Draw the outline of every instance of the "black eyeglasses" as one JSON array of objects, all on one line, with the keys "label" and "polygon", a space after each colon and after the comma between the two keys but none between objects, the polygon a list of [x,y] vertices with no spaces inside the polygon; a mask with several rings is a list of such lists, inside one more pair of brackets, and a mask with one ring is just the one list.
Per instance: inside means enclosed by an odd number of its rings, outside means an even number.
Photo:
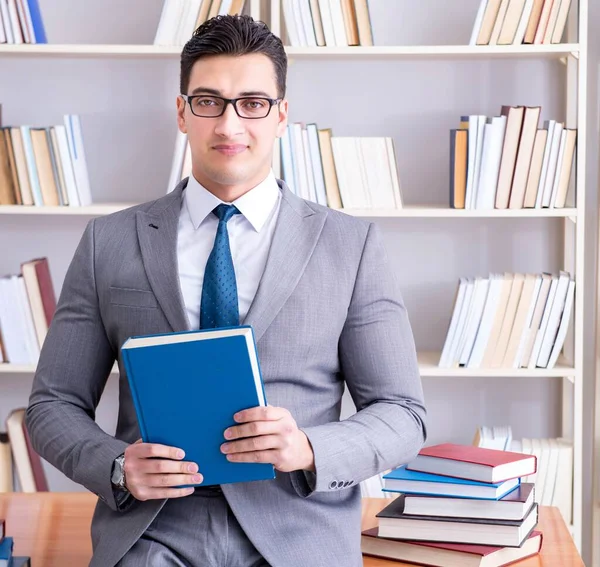
[{"label": "black eyeglasses", "polygon": [[214,118],[222,116],[226,109],[228,104],[232,104],[238,116],[245,119],[261,119],[268,116],[273,106],[281,102],[280,98],[274,99],[262,97],[242,97],[234,99],[229,99],[212,95],[187,95],[181,94],[180,96],[188,103],[193,114],[199,117]]}]

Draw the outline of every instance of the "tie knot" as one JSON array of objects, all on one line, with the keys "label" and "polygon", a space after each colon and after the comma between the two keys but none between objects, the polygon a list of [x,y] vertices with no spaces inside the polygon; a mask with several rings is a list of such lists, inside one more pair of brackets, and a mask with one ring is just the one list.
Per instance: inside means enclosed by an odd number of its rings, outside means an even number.
[{"label": "tie knot", "polygon": [[220,221],[227,223],[232,216],[236,214],[240,214],[240,212],[234,205],[230,205],[220,204],[212,212],[218,217]]}]

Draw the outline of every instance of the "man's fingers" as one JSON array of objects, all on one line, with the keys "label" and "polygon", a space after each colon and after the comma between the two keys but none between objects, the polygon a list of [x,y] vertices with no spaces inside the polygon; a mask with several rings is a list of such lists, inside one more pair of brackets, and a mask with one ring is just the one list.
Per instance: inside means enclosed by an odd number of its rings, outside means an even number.
[{"label": "man's fingers", "polygon": [[154,499],[181,498],[189,495],[194,492],[194,487],[177,489],[173,488],[161,488],[163,489],[145,487],[138,492],[138,493],[133,495],[138,499],[142,501]]},{"label": "man's fingers", "polygon": [[278,420],[274,421],[255,421],[236,426],[229,427],[224,433],[224,439],[231,440],[261,435],[285,433],[285,428],[292,425],[291,423],[283,420]]},{"label": "man's fingers", "polygon": [[137,458],[157,458],[179,460],[183,459],[185,455],[184,451],[178,448],[160,444],[144,443],[135,444],[130,447],[130,454],[133,454]]},{"label": "man's fingers", "polygon": [[263,421],[278,420],[290,415],[288,409],[272,406],[256,406],[258,407],[251,408],[237,412],[234,416],[234,420],[239,423],[242,423],[252,421]]},{"label": "man's fingers", "polygon": [[144,481],[144,485],[148,487],[157,488],[173,487],[192,484],[201,484],[203,479],[202,475],[178,474],[150,474],[145,476]]},{"label": "man's fingers", "polygon": [[197,464],[187,461],[176,461],[168,459],[139,459],[136,466],[136,470],[142,473],[149,474],[159,474],[172,473],[190,474],[197,473],[199,469]]},{"label": "man's fingers", "polygon": [[221,447],[222,452],[228,454],[249,452],[256,451],[262,451],[272,449],[278,449],[283,447],[283,441],[280,435],[261,435],[261,436],[244,439],[229,443],[223,444]]}]

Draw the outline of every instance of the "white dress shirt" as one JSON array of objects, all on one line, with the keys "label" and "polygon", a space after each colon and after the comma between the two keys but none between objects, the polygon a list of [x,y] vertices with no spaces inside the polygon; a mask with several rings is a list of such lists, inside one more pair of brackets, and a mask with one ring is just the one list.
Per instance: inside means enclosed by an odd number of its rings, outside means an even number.
[{"label": "white dress shirt", "polygon": [[[279,211],[281,193],[272,170],[267,178],[257,186],[233,202],[241,214],[234,215],[227,223],[230,245],[236,277],[240,322],[243,322],[254,298],[265,267]],[[191,175],[185,190],[178,225],[177,255],[179,280],[190,329],[194,330],[199,328],[199,324],[202,289],[205,267],[213,247],[219,220],[212,212],[222,201],[206,189]]]}]

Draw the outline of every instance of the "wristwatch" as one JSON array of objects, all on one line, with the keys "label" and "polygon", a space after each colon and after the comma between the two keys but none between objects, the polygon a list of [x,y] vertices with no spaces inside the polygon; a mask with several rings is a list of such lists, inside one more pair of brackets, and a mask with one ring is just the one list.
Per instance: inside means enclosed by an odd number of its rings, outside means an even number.
[{"label": "wristwatch", "polygon": [[113,467],[111,477],[111,481],[114,487],[127,491],[125,473],[124,467],[125,455],[121,454],[114,460]]}]

